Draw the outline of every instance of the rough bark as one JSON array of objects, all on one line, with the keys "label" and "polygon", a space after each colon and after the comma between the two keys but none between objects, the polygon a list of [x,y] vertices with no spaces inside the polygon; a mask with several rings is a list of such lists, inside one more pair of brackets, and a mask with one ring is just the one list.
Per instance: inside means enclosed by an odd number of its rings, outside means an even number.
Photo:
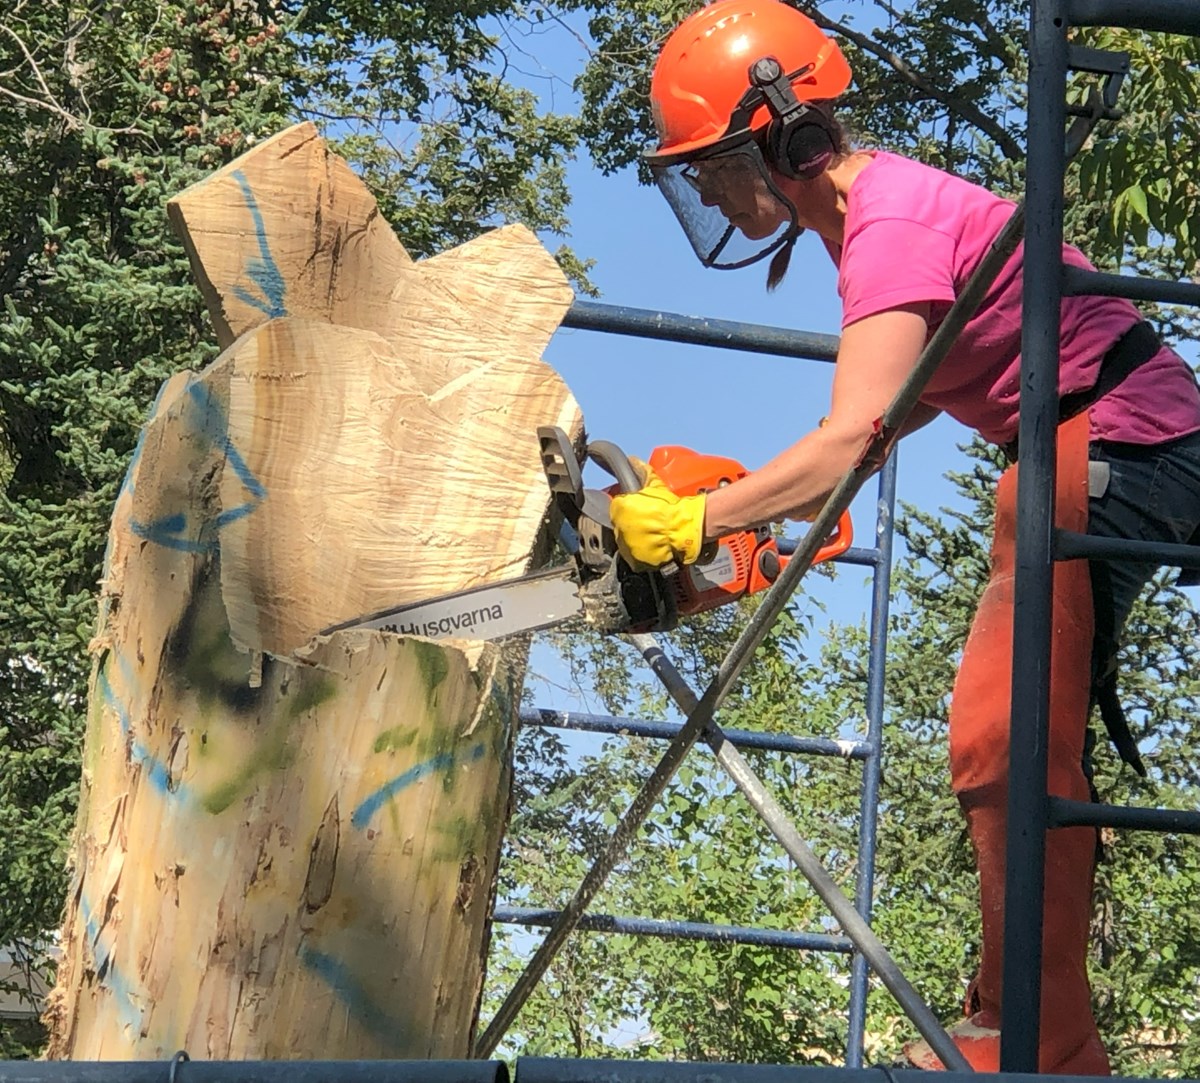
[{"label": "rough bark", "polygon": [[578,406],[539,355],[572,298],[554,262],[526,230],[502,229],[436,258],[414,264],[379,218],[371,196],[307,126],[298,125],[181,196],[172,207],[226,350],[202,375],[181,374],[164,385],[114,513],[96,638],[82,795],[58,984],[48,1010],[54,1056],[82,1059],[164,1057],[181,1048],[202,1057],[466,1057],[478,1004],[495,869],[507,810],[510,751],[524,658],[520,645],[445,644],[358,631],[317,637],[321,628],[391,604],[522,572],[536,557],[548,502],[534,429],[549,422],[580,432]]}]

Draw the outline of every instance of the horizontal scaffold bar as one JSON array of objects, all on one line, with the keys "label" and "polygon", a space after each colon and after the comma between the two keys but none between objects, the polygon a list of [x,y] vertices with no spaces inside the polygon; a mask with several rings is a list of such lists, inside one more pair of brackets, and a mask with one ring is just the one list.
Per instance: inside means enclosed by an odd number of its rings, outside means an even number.
[{"label": "horizontal scaffold bar", "polygon": [[[843,1068],[837,1067],[811,1067],[792,1065],[669,1062],[646,1060],[567,1059],[522,1057],[516,1060],[515,1083],[921,1083],[930,1079],[930,1073],[889,1067]],[[937,1083],[1044,1083],[1045,1076],[1019,1073],[972,1073],[964,1071],[937,1072]],[[1063,1075],[1055,1077],[1055,1083],[1077,1083],[1094,1079],[1096,1083],[1121,1083],[1116,1077],[1095,1077]],[[1131,1079],[1126,1083],[1143,1083]]]},{"label": "horizontal scaffold bar", "polygon": [[476,1060],[421,1060],[309,1061],[295,1060],[249,1061],[187,1060],[178,1055],[169,1061],[0,1061],[0,1083],[169,1083],[280,1083],[508,1083],[509,1072],[504,1062]]},{"label": "horizontal scaffold bar", "polygon": [[564,327],[724,348],[818,361],[835,361],[839,340],[837,336],[741,322],[695,317],[660,311],[576,300],[562,321]]},{"label": "horizontal scaffold bar", "polygon": [[1200,834],[1200,812],[1157,808],[1117,806],[1072,800],[1050,796],[1049,821],[1052,826],[1106,826],[1125,829],[1148,830],[1169,833]]},{"label": "horizontal scaffold bar", "polygon": [[[681,723],[647,720],[535,708],[520,711],[520,721],[523,725],[664,740],[674,739],[682,727]],[[860,760],[868,757],[872,750],[871,743],[860,739],[842,740],[726,728],[721,731],[734,747],[806,755],[827,756]]]},{"label": "horizontal scaffold bar", "polygon": [[[865,548],[852,546],[833,558],[833,563],[841,563],[872,567],[879,565],[881,561],[879,550],[874,548]],[[779,538],[777,544],[781,554],[790,556],[796,549],[798,544],[797,539],[787,538]]]},{"label": "horizontal scaffold bar", "polygon": [[1066,295],[1097,295],[1122,297],[1133,300],[1200,306],[1200,284],[1141,276],[1110,274],[1068,266],[1064,268],[1063,290]]},{"label": "horizontal scaffold bar", "polygon": [[[825,934],[719,924],[592,914],[584,914],[575,927],[586,931],[647,936],[669,939],[733,943],[798,950],[851,953],[855,948],[848,938]],[[549,909],[497,907],[493,915],[494,920],[501,923],[534,926],[551,926],[558,917],[561,911]]]},{"label": "horizontal scaffold bar", "polygon": [[1077,26],[1096,26],[1117,27],[1200,36],[1200,6],[1193,0],[1071,0],[1068,7],[1070,23]]},{"label": "horizontal scaffold bar", "polygon": [[1084,558],[1114,560],[1126,559],[1163,566],[1193,569],[1200,569],[1200,546],[1161,542],[1150,542],[1119,538],[1100,537],[1072,531],[1055,530],[1054,555],[1057,560]]}]

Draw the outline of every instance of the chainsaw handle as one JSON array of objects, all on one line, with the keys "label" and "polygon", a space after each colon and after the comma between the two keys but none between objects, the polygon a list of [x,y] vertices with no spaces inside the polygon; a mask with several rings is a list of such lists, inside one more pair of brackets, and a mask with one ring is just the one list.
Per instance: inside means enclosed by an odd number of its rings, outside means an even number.
[{"label": "chainsaw handle", "polygon": [[[599,440],[589,443],[587,450],[589,457],[615,478],[622,493],[638,492],[643,486],[642,480],[625,453],[618,445],[609,441]],[[849,510],[842,513],[832,534],[814,556],[811,564],[816,564],[839,556],[849,548],[853,541],[853,526]]]},{"label": "chainsaw handle", "polygon": [[853,526],[850,514],[847,509],[841,515],[833,533],[823,546],[819,549],[813,559],[814,564],[837,557],[845,552],[851,545],[853,541]]},{"label": "chainsaw handle", "polygon": [[628,457],[618,445],[609,441],[599,440],[588,443],[588,454],[594,461],[615,478],[622,493],[631,493],[639,491],[642,487],[642,481]]},{"label": "chainsaw handle", "polygon": [[[853,526],[849,511],[844,511],[840,517],[834,531],[823,546],[815,554],[812,561],[813,565],[836,557],[848,550],[853,541]],[[781,561],[784,566],[791,557],[795,543],[791,543],[793,547],[786,555],[781,551]]]}]

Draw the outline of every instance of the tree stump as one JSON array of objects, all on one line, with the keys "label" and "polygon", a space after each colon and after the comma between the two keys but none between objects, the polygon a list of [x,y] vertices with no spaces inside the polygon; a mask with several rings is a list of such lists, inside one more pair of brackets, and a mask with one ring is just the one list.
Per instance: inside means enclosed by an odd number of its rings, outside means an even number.
[{"label": "tree stump", "polygon": [[534,429],[556,423],[577,437],[583,422],[567,387],[539,358],[573,297],[558,267],[528,230],[506,227],[432,259],[414,263],[380,217],[373,198],[307,124],[278,135],[179,197],[170,206],[225,350],[202,374],[179,374],[162,388],[114,511],[95,638],[81,801],[58,981],[48,1008],[52,1057],[87,1059],[166,1058],[179,1049],[207,1058],[467,1057],[477,1014],[497,860],[509,802],[510,754],[526,651],[521,644],[437,643],[372,631],[317,635],[324,628],[386,606],[518,574],[540,560],[548,501]]}]

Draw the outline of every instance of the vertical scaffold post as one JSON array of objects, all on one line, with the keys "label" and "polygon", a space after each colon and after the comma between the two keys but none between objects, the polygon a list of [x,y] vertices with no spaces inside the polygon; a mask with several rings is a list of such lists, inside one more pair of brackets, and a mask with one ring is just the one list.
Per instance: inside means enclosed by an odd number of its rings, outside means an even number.
[{"label": "vertical scaffold post", "polygon": [[1030,58],[1019,439],[1021,462],[1018,481],[1012,697],[1006,863],[1003,986],[1004,991],[1000,1070],[1037,1072],[1040,1016],[1044,872],[1047,820],[1047,744],[1049,729],[1052,553],[1057,431],[1060,310],[1062,291],[1063,181],[1065,168],[1066,12],[1063,0],[1031,0]]},{"label": "vertical scaffold post", "polygon": [[[886,655],[893,552],[894,517],[898,453],[894,451],[881,470],[876,521],[876,560],[873,581],[870,622],[867,694],[868,743],[873,751],[864,764],[856,884],[856,908],[866,922],[871,922],[876,856],[886,671]],[[868,961],[861,951],[855,951],[851,970],[851,990],[845,1066],[852,1068],[862,1068],[866,1033],[866,1010],[870,970]]]}]

